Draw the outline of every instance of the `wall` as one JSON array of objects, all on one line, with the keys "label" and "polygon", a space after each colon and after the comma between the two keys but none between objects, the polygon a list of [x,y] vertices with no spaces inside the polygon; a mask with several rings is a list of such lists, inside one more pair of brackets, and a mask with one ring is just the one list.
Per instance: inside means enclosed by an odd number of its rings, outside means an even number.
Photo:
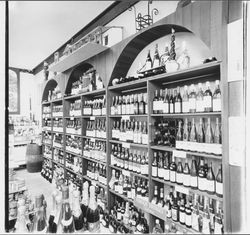
[{"label": "wall", "polygon": [[[104,26],[120,26],[124,27],[123,30],[123,39],[124,39],[136,33],[135,24],[134,8],[132,11],[127,10],[121,14],[113,20]],[[158,15],[154,15],[154,23],[172,13],[175,11],[178,3],[178,1],[153,1],[150,5],[150,9],[156,8],[160,11]],[[136,14],[141,13],[142,15],[146,15],[147,14],[147,10],[148,2],[146,1],[140,1],[134,5],[136,9]]]}]

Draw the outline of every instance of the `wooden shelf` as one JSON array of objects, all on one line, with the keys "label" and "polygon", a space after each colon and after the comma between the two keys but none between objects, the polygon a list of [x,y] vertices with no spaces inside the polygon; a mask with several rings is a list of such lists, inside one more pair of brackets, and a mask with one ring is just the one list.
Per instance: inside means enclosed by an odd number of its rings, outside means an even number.
[{"label": "wooden shelf", "polygon": [[132,143],[121,141],[113,140],[109,140],[110,143],[119,144],[128,144],[133,147],[148,148],[148,145],[133,143]]},{"label": "wooden shelf", "polygon": [[96,90],[83,93],[82,92],[82,96],[94,96],[92,97],[103,95],[105,94],[106,90],[107,89],[104,88]]},{"label": "wooden shelf", "polygon": [[220,116],[221,114],[221,112],[205,112],[201,113],[182,113],[176,114],[178,113],[174,114],[176,113],[170,114],[152,114],[149,116],[156,117],[166,117],[175,118],[193,116]]},{"label": "wooden shelf", "polygon": [[87,160],[90,161],[104,165],[108,164],[107,163],[99,160],[93,159],[95,158],[90,158],[83,155],[82,157],[81,155],[82,158]]},{"label": "wooden shelf", "polygon": [[82,118],[82,116],[64,116],[64,119],[69,119],[74,118],[75,119]]},{"label": "wooden shelf", "polygon": [[94,184],[95,186],[95,184],[105,189],[107,188],[107,186],[98,181],[92,179],[85,175],[82,176],[82,177],[87,180],[91,182],[93,186]]},{"label": "wooden shelf", "polygon": [[86,136],[82,136],[82,138],[87,139],[92,139],[92,138],[98,141],[106,141],[106,139],[104,138],[92,137]]},{"label": "wooden shelf", "polygon": [[64,99],[65,100],[73,100],[80,99],[83,93],[80,93],[78,94],[65,96]]},{"label": "wooden shelf", "polygon": [[64,132],[52,131],[54,130],[50,131],[55,134],[57,133],[58,134],[63,135],[64,133]]},{"label": "wooden shelf", "polygon": [[13,194],[22,192],[27,190],[27,188],[25,185],[24,187],[18,190],[13,191],[9,192],[9,194]]},{"label": "wooden shelf", "polygon": [[60,99],[55,99],[50,102],[52,103],[61,103],[63,100],[63,98],[58,98]]},{"label": "wooden shelf", "polygon": [[64,164],[58,162],[54,160],[53,159],[53,163],[58,165],[64,168]]},{"label": "wooden shelf", "polygon": [[78,137],[82,137],[82,135],[77,134],[65,133],[65,135],[70,136],[72,135]]},{"label": "wooden shelf", "polygon": [[118,193],[111,189],[109,189],[110,192],[115,195],[121,198],[126,201],[133,203],[135,202],[131,199],[130,199],[127,197]]},{"label": "wooden shelf", "polygon": [[145,114],[134,114],[132,115],[109,115],[110,118],[122,118],[123,116],[127,116],[132,118],[135,117],[146,117],[149,115]]},{"label": "wooden shelf", "polygon": [[66,149],[65,148],[65,152],[75,156],[82,157],[82,155],[81,154],[77,154],[73,152]]},{"label": "wooden shelf", "polygon": [[65,170],[70,171],[70,172],[79,176],[82,177],[82,174],[78,172],[76,172],[73,170],[67,167],[65,167]]},{"label": "wooden shelf", "polygon": [[111,91],[127,92],[125,91],[127,90],[142,88],[145,88],[146,90],[147,86],[147,82],[148,78],[142,78],[144,79],[140,79],[133,81],[129,82],[115,85],[114,86],[110,86],[108,89]]},{"label": "wooden shelf", "polygon": [[94,118],[92,117],[97,118],[106,118],[106,115],[84,115],[81,117],[87,119],[90,118]]},{"label": "wooden shelf", "polygon": [[192,193],[205,196],[209,198],[214,199],[218,201],[223,201],[223,198],[221,198],[214,194],[209,194],[206,192],[201,191],[197,189],[192,189],[191,187],[187,187],[182,185],[177,185],[179,184],[168,181],[165,181],[165,180],[153,177],[152,176],[152,180],[160,183],[174,187],[182,187],[186,190],[187,190]]},{"label": "wooden shelf", "polygon": [[183,151],[187,153],[185,154],[192,156],[190,155],[195,156],[204,157],[213,159],[222,160],[222,156],[221,155],[217,155],[208,153],[194,152],[192,151],[180,150],[173,147],[163,146],[150,145],[151,149],[156,150],[163,151],[167,151],[171,152],[175,150]]},{"label": "wooden shelf", "polygon": [[42,105],[48,105],[49,104],[50,106],[51,102],[52,101],[44,101],[43,100]]}]

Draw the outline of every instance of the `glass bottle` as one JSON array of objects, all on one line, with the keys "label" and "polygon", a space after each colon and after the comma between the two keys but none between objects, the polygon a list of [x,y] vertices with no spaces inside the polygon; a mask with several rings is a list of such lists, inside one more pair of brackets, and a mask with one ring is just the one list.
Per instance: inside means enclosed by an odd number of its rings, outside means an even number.
[{"label": "glass bottle", "polygon": [[184,198],[182,198],[180,203],[179,212],[179,222],[183,225],[185,225],[185,218],[186,214],[185,211],[185,207]]},{"label": "glass bottle", "polygon": [[183,130],[183,141],[187,142],[188,140],[189,142],[190,138],[188,127],[188,120],[186,117]]},{"label": "glass bottle", "polygon": [[221,95],[220,84],[219,80],[216,80],[215,82],[216,86],[213,96],[213,111],[216,112],[220,112],[221,110]]},{"label": "glass bottle", "polygon": [[157,177],[158,175],[157,159],[157,152],[154,152],[154,156],[152,164],[152,177]]},{"label": "glass bottle", "polygon": [[178,123],[178,129],[176,137],[176,141],[182,141],[183,140],[182,135],[183,130],[182,129],[182,122],[181,119]]},{"label": "glass bottle", "polygon": [[153,61],[153,68],[156,68],[160,66],[160,58],[158,50],[158,44],[156,44],[155,49],[155,51]]},{"label": "glass bottle", "polygon": [[170,179],[170,174],[169,163],[169,159],[167,153],[168,152],[165,152],[164,157],[165,157],[164,166],[164,180],[169,181]]},{"label": "glass bottle", "polygon": [[156,113],[161,114],[163,113],[163,104],[164,102],[163,89],[160,89],[160,92],[158,102],[158,112]]},{"label": "glass bottle", "polygon": [[17,210],[18,210],[17,215],[17,219],[15,225],[15,233],[26,234],[30,232],[29,227],[27,225],[27,221],[25,213],[26,213],[26,206],[24,205],[20,206],[19,206]]},{"label": "glass bottle", "polygon": [[152,233],[155,234],[162,234],[163,233],[163,229],[161,228],[159,219],[156,219],[155,222],[155,227],[154,225]]},{"label": "glass bottle", "polygon": [[208,167],[207,178],[207,183],[206,190],[208,194],[214,194],[215,192],[215,178],[212,167],[212,163],[211,161],[209,168]]},{"label": "glass bottle", "polygon": [[174,160],[174,156],[172,159],[172,161],[170,165],[170,181],[173,183],[177,182],[176,181],[176,172],[177,168],[176,164]]},{"label": "glass bottle", "polygon": [[168,102],[170,102],[169,97],[168,90],[166,87],[165,92],[165,94],[163,103],[162,108],[164,114],[168,114],[169,112],[169,107],[170,103]]},{"label": "glass bottle", "polygon": [[223,179],[222,170],[222,166],[221,164],[217,174],[216,179],[216,188],[215,186],[216,191],[216,195],[219,197],[223,197]]},{"label": "glass bottle", "polygon": [[196,104],[196,112],[204,112],[204,100],[203,98],[204,94],[203,96],[202,84],[200,83],[198,83],[198,89]]},{"label": "glass bottle", "polygon": [[172,220],[176,222],[180,221],[179,220],[179,207],[177,201],[177,194],[175,190],[174,193],[172,208]]},{"label": "glass bottle", "polygon": [[87,230],[87,222],[86,213],[88,208],[89,200],[89,185],[88,181],[85,181],[83,184],[82,196],[81,207],[83,218],[83,226],[84,230]]},{"label": "glass bottle", "polygon": [[206,88],[207,87],[204,93],[204,108],[205,112],[211,112],[213,111],[212,106],[212,93],[210,89],[210,84],[207,80],[206,84]]},{"label": "glass bottle", "polygon": [[192,120],[192,124],[190,134],[190,141],[193,142],[197,142],[197,135],[195,123],[194,118]]},{"label": "glass bottle", "polygon": [[184,91],[182,99],[182,109],[183,113],[188,113],[190,109],[189,108],[189,100],[188,87],[186,84],[184,87]]},{"label": "glass bottle", "polygon": [[206,173],[204,165],[204,160],[202,159],[201,158],[200,163],[198,171],[198,189],[201,191],[205,191],[206,189]]},{"label": "glass bottle", "polygon": [[150,51],[149,49],[148,51],[146,60],[145,69],[146,70],[148,70],[152,68],[152,63],[153,63],[151,58]]},{"label": "glass bottle", "polygon": [[177,166],[176,177],[176,183],[180,185],[183,184],[183,168],[181,160],[179,159]]},{"label": "glass bottle", "polygon": [[185,163],[183,171],[183,185],[187,187],[191,186],[190,185],[190,171],[188,161],[186,157],[185,162]]},{"label": "glass bottle", "polygon": [[191,228],[192,226],[192,216],[191,218],[192,211],[190,205],[189,199],[188,198],[185,208],[185,224],[187,228]]},{"label": "glass bottle", "polygon": [[50,216],[48,222],[48,232],[51,233],[56,233],[57,231],[57,222],[56,224],[55,219],[57,212],[56,201],[56,197],[58,193],[58,192],[56,189],[54,192],[53,190],[52,197],[52,210],[50,214]]},{"label": "glass bottle", "polygon": [[205,136],[203,127],[203,123],[202,118],[200,118],[198,131],[197,134],[197,142],[200,143],[204,143],[205,141]]},{"label": "glass bottle", "polygon": [[100,220],[99,209],[98,211],[95,195],[95,186],[91,185],[93,186],[90,186],[90,196],[88,208],[86,214],[87,221],[88,227],[89,232],[94,233],[98,233],[100,230]]},{"label": "glass bottle", "polygon": [[75,230],[78,231],[82,229],[83,227],[83,215],[80,205],[80,192],[78,190],[74,190],[73,193],[72,210],[73,217],[75,226]]},{"label": "glass bottle", "polygon": [[222,211],[220,207],[220,205],[219,201],[215,201],[217,202],[216,207],[215,221],[214,226],[214,234],[222,234],[223,232],[223,222],[222,213],[221,213]]},{"label": "glass bottle", "polygon": [[210,234],[210,220],[209,205],[208,199],[209,198],[205,197],[204,210],[203,218],[202,233],[206,234]]},{"label": "glass bottle", "polygon": [[196,189],[198,188],[198,179],[197,170],[197,166],[196,161],[194,157],[192,157],[192,162],[190,174],[190,184],[191,188]]},{"label": "glass bottle", "polygon": [[158,169],[158,178],[163,179],[164,177],[164,163],[162,153],[159,153]]},{"label": "glass bottle", "polygon": [[158,104],[159,99],[158,94],[158,90],[155,90],[155,94],[153,100],[153,114],[158,114],[159,105]]},{"label": "glass bottle", "polygon": [[175,113],[182,113],[182,98],[180,92],[180,88],[178,85],[177,90],[177,95],[175,97],[175,104],[174,102],[175,108],[174,106]]},{"label": "glass bottle", "polygon": [[213,143],[213,135],[212,131],[210,118],[208,118],[207,129],[206,128],[205,139],[205,143]]},{"label": "glass bottle", "polygon": [[221,129],[219,123],[219,118],[216,118],[216,124],[214,132],[214,143],[219,144],[221,144]]},{"label": "glass bottle", "polygon": [[[169,104],[169,113],[175,113],[174,106],[175,108],[175,101],[173,93],[173,91],[174,90],[170,89],[170,93]],[[175,92],[176,94],[176,89]]]},{"label": "glass bottle", "polygon": [[151,202],[151,203],[156,204],[158,203],[158,187],[156,184],[154,187],[154,196]]},{"label": "glass bottle", "polygon": [[191,91],[189,95],[189,106],[188,104],[189,108],[189,112],[193,112],[192,113],[196,112],[196,96],[195,87],[193,83],[191,86]]},{"label": "glass bottle", "polygon": [[140,94],[139,110],[139,114],[145,114],[145,103],[143,98],[143,94]]}]

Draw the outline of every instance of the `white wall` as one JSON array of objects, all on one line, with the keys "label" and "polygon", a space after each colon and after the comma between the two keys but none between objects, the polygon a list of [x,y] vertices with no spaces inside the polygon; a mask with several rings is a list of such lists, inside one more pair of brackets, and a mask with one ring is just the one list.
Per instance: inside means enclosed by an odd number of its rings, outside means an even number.
[{"label": "white wall", "polygon": [[[114,19],[105,26],[120,26],[124,27],[123,30],[123,39],[124,39],[136,33],[135,24],[134,8],[132,11],[127,10]],[[159,14],[153,17],[154,19],[154,23],[159,20],[174,12],[175,12],[178,2],[179,1],[153,1],[150,5],[150,9],[157,8],[159,12]],[[147,10],[148,2],[146,1],[141,1],[134,5],[136,9],[136,14],[141,13],[142,15],[146,15],[147,14]]]}]

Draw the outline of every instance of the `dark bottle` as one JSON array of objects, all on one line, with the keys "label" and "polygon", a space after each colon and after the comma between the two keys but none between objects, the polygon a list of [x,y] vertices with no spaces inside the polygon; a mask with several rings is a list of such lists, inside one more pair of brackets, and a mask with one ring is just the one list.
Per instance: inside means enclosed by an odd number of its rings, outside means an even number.
[{"label": "dark bottle", "polygon": [[154,152],[154,158],[152,164],[152,177],[158,177],[158,173],[157,158],[157,152]]},{"label": "dark bottle", "polygon": [[216,195],[219,197],[223,197],[223,179],[222,170],[222,166],[221,164],[217,174],[216,179]]},{"label": "dark bottle", "polygon": [[73,233],[75,232],[75,228],[72,214],[69,201],[69,188],[70,187],[62,185],[62,215],[61,219],[62,233]]},{"label": "dark bottle", "polygon": [[177,184],[182,185],[183,183],[183,168],[181,160],[179,160],[177,166],[176,176],[176,180]]},{"label": "dark bottle", "polygon": [[157,204],[159,205],[157,206],[164,207],[164,202],[165,204],[164,199],[164,188],[160,188],[160,195],[159,200]]},{"label": "dark bottle", "polygon": [[169,181],[170,179],[170,174],[169,163],[169,159],[168,154],[169,153],[165,152],[164,157],[165,157],[164,166],[164,180]]},{"label": "dark bottle", "polygon": [[185,207],[185,224],[187,228],[191,228],[192,226],[192,211],[191,209],[189,200],[188,199]]},{"label": "dark bottle", "polygon": [[191,188],[196,189],[198,188],[198,179],[197,170],[197,166],[196,161],[194,157],[192,157],[192,162],[190,174],[190,184]]},{"label": "dark bottle", "polygon": [[100,219],[99,210],[98,210],[96,201],[95,196],[95,186],[90,186],[90,196],[88,208],[86,214],[87,222],[88,226],[88,230],[93,233],[96,233],[100,231]]},{"label": "dark bottle", "polygon": [[162,234],[163,233],[163,229],[162,229],[158,218],[157,220],[156,218],[155,223],[155,227],[154,225],[152,233],[155,234]]},{"label": "dark bottle", "polygon": [[[170,89],[170,95],[169,104],[170,102],[169,109],[169,113],[175,113],[175,108],[174,110],[175,106],[175,100],[173,95],[173,91],[174,90]],[[175,92],[176,94],[176,89]]]},{"label": "dark bottle", "polygon": [[205,141],[205,136],[203,127],[203,123],[202,118],[200,118],[198,131],[197,134],[197,142],[202,143],[206,142]]},{"label": "dark bottle", "polygon": [[208,118],[207,129],[206,128],[205,139],[205,143],[213,143],[213,135],[212,131],[210,118]]},{"label": "dark bottle", "polygon": [[212,93],[210,89],[210,83],[208,82],[206,82],[206,85],[207,89],[205,90],[203,100],[204,98],[204,108],[205,112],[211,112],[213,111],[212,106]]},{"label": "dark bottle", "polygon": [[190,170],[189,166],[188,161],[189,160],[185,159],[185,163],[183,171],[183,185],[187,187],[191,186],[190,185]]},{"label": "dark bottle", "polygon": [[73,192],[72,209],[73,218],[75,226],[75,230],[78,231],[82,229],[83,227],[83,216],[82,211],[80,205],[80,192],[78,190],[74,190]]},{"label": "dark bottle", "polygon": [[197,142],[197,135],[195,123],[194,118],[192,120],[192,124],[190,134],[190,141],[193,142]]},{"label": "dark bottle", "polygon": [[170,113],[169,112],[170,99],[168,94],[168,90],[166,87],[165,91],[165,95],[162,108],[163,109],[163,113],[166,114]]},{"label": "dark bottle", "polygon": [[176,181],[176,172],[177,168],[176,164],[174,160],[174,158],[173,156],[172,161],[170,165],[170,182],[175,183]]},{"label": "dark bottle", "polygon": [[139,109],[139,114],[145,114],[145,103],[143,99],[144,95],[143,97],[143,94],[138,95],[140,96]]},{"label": "dark bottle", "polygon": [[57,231],[57,223],[55,222],[55,218],[57,214],[57,210],[56,201],[57,191],[55,190],[52,194],[52,209],[48,222],[48,232],[51,233],[56,233]]},{"label": "dark bottle", "polygon": [[86,215],[88,207],[89,201],[89,185],[88,181],[85,181],[83,185],[82,197],[81,206],[82,213],[83,217],[83,229],[86,230],[87,230],[88,226],[87,228],[87,220]]},{"label": "dark bottle", "polygon": [[179,209],[179,222],[183,225],[185,225],[185,218],[186,214],[185,211],[185,207],[184,198],[182,198],[181,201]]},{"label": "dark bottle", "polygon": [[216,193],[215,192],[215,178],[212,167],[212,163],[211,161],[209,168],[208,167],[206,186],[207,184],[206,189],[207,193],[212,194]]},{"label": "dark bottle", "polygon": [[204,165],[204,161],[202,158],[200,161],[200,165],[198,171],[198,189],[202,191],[205,191],[206,189],[206,173]]},{"label": "dark bottle", "polygon": [[172,215],[172,220],[176,222],[180,221],[179,220],[179,207],[177,201],[177,195],[176,190],[174,193],[173,202],[171,210],[172,212],[171,211]]},{"label": "dark bottle", "polygon": [[174,106],[175,113],[182,113],[182,98],[180,92],[180,88],[178,85],[177,89],[177,93],[175,97],[175,104],[174,102],[175,108]]},{"label": "dark bottle", "polygon": [[152,68],[152,60],[150,54],[150,50],[148,50],[147,59],[146,57],[146,62],[145,67],[146,65],[145,69],[148,70]]},{"label": "dark bottle", "polygon": [[158,169],[158,178],[163,179],[164,177],[164,162],[163,158],[162,153],[159,153]]},{"label": "dark bottle", "polygon": [[158,185],[154,186],[154,196],[151,202],[151,203],[156,204],[157,204],[159,199],[158,198],[158,186],[156,186]]}]

